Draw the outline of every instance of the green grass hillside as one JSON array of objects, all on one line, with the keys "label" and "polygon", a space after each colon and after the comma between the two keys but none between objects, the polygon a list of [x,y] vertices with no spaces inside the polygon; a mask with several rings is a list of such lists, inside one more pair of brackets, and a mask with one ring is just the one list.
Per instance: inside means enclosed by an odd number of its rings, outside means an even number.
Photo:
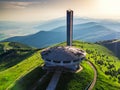
[{"label": "green grass hillside", "polygon": [[17,64],[26,58],[32,55],[34,51],[34,48],[32,48],[28,46],[18,43],[14,42],[1,42],[0,45],[0,71],[5,70],[7,68],[14,66],[16,64]]},{"label": "green grass hillside", "polygon": [[[0,90],[5,90],[10,88],[15,85],[18,80],[22,78],[28,74],[27,78],[32,74],[33,77],[33,72],[35,72],[39,73],[39,71],[42,71],[40,66],[43,62],[40,56],[40,51],[25,45],[19,43],[11,42],[2,42],[0,43],[1,47],[0,45],[1,50],[0,59]],[[33,79],[37,80],[40,76],[36,75],[35,74],[32,80],[31,78],[31,84],[34,80]],[[4,52],[3,48],[7,48]],[[22,87],[19,88],[20,89],[22,90]],[[15,90],[18,90],[18,88],[17,89]]]},{"label": "green grass hillside", "polygon": [[[87,64],[87,60],[91,61],[95,66],[97,70],[98,75],[97,77],[97,81],[95,85],[94,90],[119,90],[120,88],[120,60],[116,57],[115,57],[113,53],[106,48],[100,45],[96,44],[88,43],[86,42],[74,41],[73,44],[74,47],[80,48],[86,51],[87,53],[86,60],[84,60],[81,64],[83,68],[83,69],[81,72],[73,74],[69,73],[63,73],[60,78],[60,80],[57,86],[57,90],[77,90],[79,89],[84,90],[90,83],[93,79],[93,71],[91,67]],[[46,72],[42,70],[41,65],[43,64],[43,60],[41,59],[40,52],[41,50],[36,49],[28,47],[18,43],[10,45],[10,42],[1,42],[0,45],[1,52],[0,55],[0,90],[7,90],[5,89],[12,90],[30,90],[30,88],[37,80],[43,76]],[[39,86],[40,90],[43,90],[42,87],[43,86]],[[63,45],[64,47],[65,43],[61,43],[60,46]],[[9,48],[5,50],[3,48]],[[19,45],[19,49],[18,47]]]},{"label": "green grass hillside", "polygon": [[63,73],[61,76],[57,86],[56,90],[79,90],[77,89],[82,90],[88,89],[86,88],[89,86],[93,79],[94,75],[93,69],[91,67],[86,61],[83,61],[81,64],[81,65],[83,68],[84,69],[80,72],[76,73]]},{"label": "green grass hillside", "polygon": [[14,49],[24,49],[22,50],[34,49],[26,45],[20,43],[14,42],[0,42],[0,54],[1,54],[9,50]]},{"label": "green grass hillside", "polygon": [[[119,90],[120,88],[120,60],[116,57],[114,55],[111,51],[104,47],[100,45],[96,44],[89,43],[85,42],[75,41],[73,42],[73,46],[80,48],[81,48],[87,52],[86,60],[88,60],[92,62],[95,66],[97,70],[97,74],[98,73],[96,85],[95,84],[94,90]],[[72,86],[70,86],[65,90],[75,90],[73,89],[68,89]],[[72,82],[67,83],[67,84],[65,83],[63,84],[67,86],[70,83]],[[59,44],[61,45],[65,45],[65,43],[61,43],[63,44]],[[75,83],[77,84],[81,83],[79,82],[80,83]],[[69,77],[69,76],[70,75],[66,76]]]}]

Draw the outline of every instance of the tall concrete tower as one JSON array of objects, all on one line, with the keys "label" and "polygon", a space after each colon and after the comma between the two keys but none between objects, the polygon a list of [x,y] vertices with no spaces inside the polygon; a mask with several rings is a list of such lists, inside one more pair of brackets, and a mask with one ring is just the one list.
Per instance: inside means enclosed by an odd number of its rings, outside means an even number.
[{"label": "tall concrete tower", "polygon": [[73,32],[73,11],[71,10],[67,10],[67,46],[72,46]]}]

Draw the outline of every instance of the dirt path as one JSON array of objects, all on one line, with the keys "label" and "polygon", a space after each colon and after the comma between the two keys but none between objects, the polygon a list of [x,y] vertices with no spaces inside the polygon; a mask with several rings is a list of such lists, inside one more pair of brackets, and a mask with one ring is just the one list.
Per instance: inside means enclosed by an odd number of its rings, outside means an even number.
[{"label": "dirt path", "polygon": [[94,72],[94,77],[93,81],[89,87],[88,90],[92,90],[96,82],[97,78],[97,71],[94,65],[89,61],[88,60],[88,64],[93,68]]}]

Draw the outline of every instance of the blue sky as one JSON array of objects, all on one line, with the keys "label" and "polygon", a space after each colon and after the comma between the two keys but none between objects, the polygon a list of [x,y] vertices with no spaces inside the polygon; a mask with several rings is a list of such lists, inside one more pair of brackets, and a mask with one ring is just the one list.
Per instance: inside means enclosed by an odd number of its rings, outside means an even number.
[{"label": "blue sky", "polygon": [[120,20],[120,0],[0,0],[0,20],[5,21],[3,20],[10,21],[42,21],[56,18],[63,17],[66,15],[66,10],[68,9],[72,9],[74,10],[74,14],[75,16],[86,17],[101,19],[111,19]]}]

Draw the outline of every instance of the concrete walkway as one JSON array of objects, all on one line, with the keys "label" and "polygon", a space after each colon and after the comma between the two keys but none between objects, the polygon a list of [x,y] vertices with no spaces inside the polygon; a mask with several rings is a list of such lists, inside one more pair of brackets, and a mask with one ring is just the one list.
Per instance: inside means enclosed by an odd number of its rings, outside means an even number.
[{"label": "concrete walkway", "polygon": [[63,71],[56,71],[53,76],[46,90],[55,90],[56,87],[59,80],[60,76],[62,72]]},{"label": "concrete walkway", "polygon": [[88,90],[92,90],[96,82],[97,78],[97,71],[94,65],[89,61],[88,60],[88,64],[93,68],[94,72],[94,77],[93,81],[88,89]]},{"label": "concrete walkway", "polygon": [[81,72],[83,69],[83,67],[81,65],[80,67],[75,73]]}]

